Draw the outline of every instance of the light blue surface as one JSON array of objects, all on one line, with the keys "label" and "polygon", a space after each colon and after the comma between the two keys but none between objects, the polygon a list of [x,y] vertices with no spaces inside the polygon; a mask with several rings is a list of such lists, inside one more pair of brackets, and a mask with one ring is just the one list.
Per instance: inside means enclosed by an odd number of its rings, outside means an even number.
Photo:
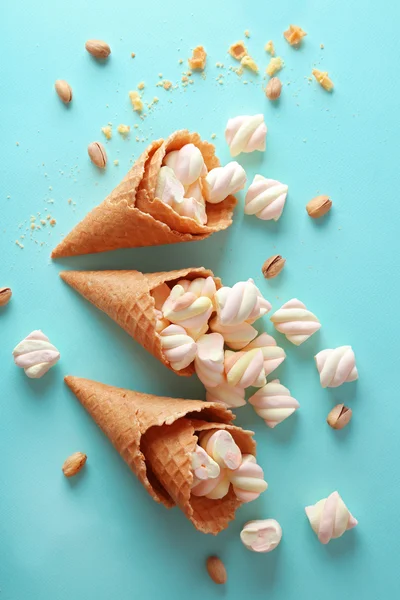
[{"label": "light blue surface", "polygon": [[[386,600],[398,597],[399,503],[398,299],[399,295],[398,118],[400,44],[398,34],[398,3],[392,0],[379,4],[342,0],[290,2],[219,2],[205,0],[196,7],[181,0],[151,3],[91,1],[38,2],[18,0],[4,9],[0,29],[2,135],[0,150],[1,195],[0,286],[11,285],[15,297],[0,313],[0,450],[0,595],[3,600],[211,599],[257,597],[272,600]],[[278,336],[289,357],[277,373],[302,406],[296,415],[274,430],[267,429],[249,405],[238,411],[238,424],[256,430],[260,461],[271,487],[259,500],[241,509],[229,529],[215,538],[198,533],[177,509],[169,511],[153,502],[62,381],[68,373],[156,394],[203,398],[202,385],[169,373],[111,321],[62,283],[57,274],[61,268],[135,268],[147,271],[207,265],[228,284],[253,276],[275,309],[292,297],[299,297],[322,320],[322,331],[298,349]],[[267,153],[240,157],[251,179],[257,171],[288,183],[290,192],[283,217],[277,224],[242,216],[243,193],[230,230],[194,245],[124,251],[51,263],[49,250],[117,184],[146,143],[124,140],[116,133],[107,147],[110,161],[106,173],[99,173],[87,159],[86,144],[101,137],[101,125],[139,122],[139,136],[151,140],[183,127],[198,130],[207,140],[215,131],[218,154],[224,163],[230,159],[222,136],[228,117],[264,111],[269,128]],[[265,99],[259,77],[245,74],[242,79],[224,69],[225,85],[218,85],[216,62],[233,65],[225,50],[250,29],[249,50],[264,71],[268,58],[262,47],[271,38],[287,64],[280,75],[285,87],[276,107]],[[359,521],[359,527],[326,547],[319,544],[305,517],[304,508],[337,489]],[[38,327],[61,349],[62,361],[41,381],[30,381],[12,363],[11,352],[16,343]],[[352,343],[357,356],[360,380],[333,391],[321,390],[312,357],[318,349]],[[239,532],[246,519],[276,517],[284,531],[281,546],[268,556],[248,553],[240,543]],[[203,42],[209,54],[206,80],[194,74],[195,84],[167,92],[156,86],[159,74],[178,83],[191,47]],[[159,104],[143,123],[132,113],[126,93],[144,79],[146,100],[159,96]],[[345,431],[334,432],[324,423],[328,411],[339,401],[354,408],[353,422]],[[210,554],[218,554],[226,564],[230,579],[225,589],[217,588],[205,575],[204,560]],[[309,219],[303,206],[318,193],[330,194],[335,205],[330,215],[319,223]],[[92,36],[109,41],[113,53],[105,65],[96,64],[84,50],[84,41]],[[89,454],[83,474],[70,481],[60,473],[63,460],[77,449]],[[288,258],[281,277],[267,283],[260,274],[263,261],[276,252]],[[306,79],[315,63],[330,73],[337,87],[331,96]],[[281,34],[291,21],[310,32],[301,50],[290,49]],[[55,79],[66,78],[74,89],[74,102],[66,109],[52,90]],[[58,223],[30,234],[30,216],[50,213]],[[14,243],[23,234],[23,251]]]}]

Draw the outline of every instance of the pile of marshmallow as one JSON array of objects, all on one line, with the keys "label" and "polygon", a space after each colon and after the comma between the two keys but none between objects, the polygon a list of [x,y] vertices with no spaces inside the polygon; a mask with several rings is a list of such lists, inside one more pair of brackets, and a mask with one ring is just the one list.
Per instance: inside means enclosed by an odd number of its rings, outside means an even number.
[{"label": "pile of marshmallow", "polygon": [[[217,204],[244,188],[247,180],[246,174],[242,166],[233,161],[222,167],[217,167],[208,171],[201,150],[190,142],[180,149],[167,153],[159,173],[155,193],[157,198],[172,208],[178,215],[195,220],[199,225],[207,225],[207,203]],[[245,213],[256,216],[264,220],[278,220],[282,214],[289,186],[257,174],[246,195],[245,204]],[[265,151],[267,130],[263,114],[251,116],[239,116],[229,120],[226,128],[225,135],[232,156],[236,156],[242,152]]]},{"label": "pile of marshmallow", "polygon": [[[259,335],[253,324],[271,310],[271,305],[262,295],[252,279],[237,283],[232,287],[223,286],[218,291],[212,277],[191,280],[181,279],[171,289],[165,282],[152,291],[155,307],[156,327],[166,359],[174,370],[179,371],[194,363],[195,372],[206,388],[208,401],[222,402],[231,407],[236,408],[245,405],[245,389],[252,387],[261,388],[248,400],[270,428],[274,427],[294,412],[300,405],[277,379],[267,383],[267,378],[284,360],[286,355],[283,349],[278,347],[273,337],[266,333]],[[300,323],[304,340],[311,335],[311,329],[317,330],[315,322],[309,322],[314,324],[307,329]],[[279,310],[275,315],[277,322],[281,322]]]},{"label": "pile of marshmallow", "polygon": [[191,457],[193,478],[191,491],[192,495],[216,500],[224,497],[228,494],[231,484],[234,493],[241,502],[246,503],[257,499],[261,493],[267,489],[268,485],[265,481],[262,468],[258,465],[254,456],[250,454],[242,455],[231,434],[225,430],[211,431],[200,433],[196,448]]}]

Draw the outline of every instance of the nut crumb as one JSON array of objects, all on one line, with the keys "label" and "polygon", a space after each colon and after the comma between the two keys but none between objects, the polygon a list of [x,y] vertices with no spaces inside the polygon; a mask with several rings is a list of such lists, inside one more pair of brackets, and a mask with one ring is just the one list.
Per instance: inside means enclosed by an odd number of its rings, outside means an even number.
[{"label": "nut crumb", "polygon": [[312,73],[318,82],[326,91],[331,92],[334,87],[334,85],[332,81],[329,77],[327,71],[324,72],[317,69],[313,69]]},{"label": "nut crumb", "polygon": [[207,54],[203,46],[199,45],[199,46],[195,47],[193,51],[192,56],[188,61],[189,67],[194,70],[204,70],[206,64]]},{"label": "nut crumb", "polygon": [[215,139],[216,137],[216,133],[212,133],[211,135],[211,139]]},{"label": "nut crumb", "polygon": [[281,57],[274,57],[273,59],[272,57],[266,69],[266,73],[271,77],[280,70],[282,69],[284,63]]},{"label": "nut crumb", "polygon": [[57,222],[56,219],[52,218],[51,218],[49,222],[52,227],[54,227],[55,226]]},{"label": "nut crumb", "polygon": [[113,161],[115,166],[118,166],[119,164],[119,160],[117,159]]},{"label": "nut crumb", "polygon": [[252,58],[248,55],[247,55],[242,58],[241,63],[242,66],[256,73],[258,73],[258,67],[253,58]]},{"label": "nut crumb", "polygon": [[179,59],[178,63],[180,64],[184,64],[182,63],[184,62],[182,58],[180,59]]},{"label": "nut crumb", "polygon": [[320,49],[324,49],[324,44],[321,43],[320,45]]},{"label": "nut crumb", "polygon": [[139,83],[137,87],[139,90],[143,90],[145,88],[145,84],[143,81]]},{"label": "nut crumb", "polygon": [[133,109],[137,112],[141,112],[143,109],[143,103],[141,99],[140,94],[136,91],[131,91],[129,92],[129,96]]},{"label": "nut crumb", "polygon": [[183,75],[181,79],[182,82],[188,82],[188,77],[185,75]]},{"label": "nut crumb", "polygon": [[275,56],[275,48],[273,43],[272,40],[270,40],[266,43],[265,47],[265,51],[271,55],[271,56]]},{"label": "nut crumb", "polygon": [[35,227],[35,223],[31,223],[30,227],[32,231],[33,230],[34,230],[36,226]]},{"label": "nut crumb", "polygon": [[224,64],[220,62],[216,62],[216,65],[214,65],[218,68],[224,68]]},{"label": "nut crumb", "polygon": [[302,42],[302,38],[306,36],[307,34],[302,28],[296,25],[290,25],[288,30],[286,30],[283,34],[288,43],[292,46],[298,46]]},{"label": "nut crumb", "polygon": [[131,54],[131,58],[135,58],[136,55],[133,51]]},{"label": "nut crumb", "polygon": [[107,140],[110,140],[112,137],[112,127],[109,125],[108,125],[101,128],[102,133],[103,133]]},{"label": "nut crumb", "polygon": [[243,41],[239,41],[231,45],[228,51],[235,60],[241,61],[247,54],[247,50],[245,45]]},{"label": "nut crumb", "polygon": [[15,243],[19,248],[23,249],[24,247],[24,245],[18,240],[16,240]]},{"label": "nut crumb", "polygon": [[244,32],[244,34],[246,38],[250,38],[250,32],[247,28]]},{"label": "nut crumb", "polygon": [[172,82],[168,80],[164,80],[162,84],[163,88],[168,91],[169,90],[170,90],[172,86]]},{"label": "nut crumb", "polygon": [[124,124],[120,124],[117,128],[118,133],[123,137],[127,137],[130,132],[130,126]]}]

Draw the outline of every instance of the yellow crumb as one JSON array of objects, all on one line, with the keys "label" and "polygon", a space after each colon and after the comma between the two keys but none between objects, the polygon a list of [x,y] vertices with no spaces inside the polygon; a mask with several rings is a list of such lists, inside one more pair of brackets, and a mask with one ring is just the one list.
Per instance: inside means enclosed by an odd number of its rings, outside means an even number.
[{"label": "yellow crumb", "polygon": [[246,38],[250,38],[250,32],[247,28],[244,32],[244,34]]},{"label": "yellow crumb", "polygon": [[239,41],[231,45],[228,51],[231,56],[237,60],[241,61],[243,57],[247,55],[247,50],[245,45],[243,41]]},{"label": "yellow crumb", "polygon": [[24,247],[24,245],[18,240],[16,240],[15,243],[18,247],[19,245],[19,248],[23,249]]},{"label": "yellow crumb", "polygon": [[117,159],[115,160],[114,161],[114,165],[117,166],[119,165],[119,160]]},{"label": "yellow crumb", "polygon": [[271,77],[280,70],[282,69],[283,65],[283,61],[281,57],[272,57],[266,69],[266,73]]},{"label": "yellow crumb", "polygon": [[133,57],[134,59],[136,55],[133,51],[131,54],[132,59]]},{"label": "yellow crumb", "polygon": [[50,221],[50,224],[53,228],[57,222],[56,223],[56,219],[52,218]]},{"label": "yellow crumb", "polygon": [[329,78],[328,73],[329,72],[325,72],[315,69],[313,69],[312,73],[318,82],[325,90],[331,92],[334,87],[333,81]]},{"label": "yellow crumb", "polygon": [[172,82],[168,80],[164,80],[162,85],[165,90],[170,90],[170,89],[172,86]]},{"label": "yellow crumb", "polygon": [[286,30],[283,34],[285,38],[288,42],[290,45],[295,46],[299,45],[301,43],[303,36],[304,38],[307,34],[302,28],[296,25],[290,25],[288,30]]},{"label": "yellow crumb", "polygon": [[211,135],[211,139],[215,139],[216,137],[216,133],[212,133]]},{"label": "yellow crumb", "polygon": [[145,84],[143,81],[139,83],[137,87],[139,90],[143,90],[145,86]]},{"label": "yellow crumb", "polygon": [[51,219],[51,215],[47,215],[46,219],[49,220]]},{"label": "yellow crumb", "polygon": [[35,228],[35,224],[32,222],[30,226],[30,227],[33,231]]},{"label": "yellow crumb", "polygon": [[155,96],[153,99],[153,103],[158,103],[159,102],[159,98]]},{"label": "yellow crumb", "polygon": [[160,72],[158,75],[159,78],[162,78],[163,76],[162,72],[161,74]]},{"label": "yellow crumb", "polygon": [[247,68],[251,70],[256,73],[258,73],[258,67],[254,60],[248,55],[247,55],[242,58],[241,63],[242,66]]},{"label": "yellow crumb", "polygon": [[109,125],[108,125],[101,128],[102,133],[104,134],[107,140],[110,140],[112,137],[112,127]]},{"label": "yellow crumb", "polygon": [[220,62],[216,62],[216,65],[214,65],[218,68],[224,68],[224,64]]},{"label": "yellow crumb", "polygon": [[272,40],[270,40],[266,43],[265,47],[265,51],[271,55],[271,56],[275,56],[275,48],[273,43]]},{"label": "yellow crumb", "polygon": [[136,129],[139,127],[138,124],[135,123],[134,126],[135,130]]},{"label": "yellow crumb", "polygon": [[46,220],[42,219],[40,220],[42,221],[40,221],[42,225],[44,225],[45,227],[46,223]]},{"label": "yellow crumb", "polygon": [[180,58],[178,62],[180,63],[178,64],[183,64],[183,62],[184,62],[182,58],[181,59]]},{"label": "yellow crumb", "polygon": [[129,94],[133,109],[137,112],[141,112],[143,108],[143,103],[140,97],[140,94],[136,91],[130,91]]},{"label": "yellow crumb", "polygon": [[206,64],[207,54],[203,46],[199,45],[199,46],[195,47],[193,51],[192,56],[188,61],[189,67],[194,70],[204,70]]},{"label": "yellow crumb", "polygon": [[130,132],[130,126],[128,126],[124,124],[120,124],[117,128],[118,133],[124,137],[126,137]]},{"label": "yellow crumb", "polygon": [[72,200],[70,197],[68,200],[68,201],[69,206],[72,202]]},{"label": "yellow crumb", "polygon": [[188,81],[188,77],[185,75],[183,75],[181,79],[182,82],[186,82]]},{"label": "yellow crumb", "polygon": [[321,43],[320,46],[321,49],[324,49],[324,44]]}]

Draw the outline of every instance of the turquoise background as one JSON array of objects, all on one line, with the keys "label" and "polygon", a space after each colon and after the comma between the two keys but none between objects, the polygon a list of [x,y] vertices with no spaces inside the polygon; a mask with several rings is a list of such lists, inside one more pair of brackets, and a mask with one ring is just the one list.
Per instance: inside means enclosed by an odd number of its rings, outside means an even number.
[{"label": "turquoise background", "polygon": [[[398,204],[399,76],[398,3],[392,0],[379,4],[342,0],[223,2],[204,0],[198,5],[182,2],[31,1],[4,3],[0,28],[0,68],[2,124],[0,154],[0,286],[11,285],[15,297],[0,313],[0,453],[0,595],[3,600],[207,599],[257,597],[273,600],[385,600],[398,597],[399,515],[398,353],[399,237],[400,215]],[[112,322],[60,281],[60,269],[134,268],[149,271],[203,265],[213,269],[228,285],[252,276],[275,309],[292,297],[298,297],[322,320],[322,330],[298,349],[276,334],[288,357],[277,373],[302,406],[295,416],[273,430],[267,429],[249,405],[237,411],[239,424],[256,430],[260,462],[271,487],[259,500],[242,508],[230,528],[215,538],[198,533],[177,509],[169,511],[153,502],[63,382],[63,375],[71,374],[156,394],[203,398],[204,390],[195,379],[181,379],[165,369]],[[202,243],[163,248],[136,249],[51,263],[49,253],[63,235],[112,190],[148,141],[184,127],[196,130],[207,140],[215,132],[218,155],[225,164],[230,158],[223,134],[228,117],[264,112],[269,129],[266,153],[239,157],[251,180],[257,172],[287,182],[290,191],[282,219],[275,224],[244,216],[242,192],[232,228]],[[215,68],[215,63],[235,64],[225,51],[247,28],[252,33],[247,46],[263,72],[269,58],[262,49],[271,38],[286,64],[280,75],[284,86],[281,99],[275,106],[264,98],[261,75],[244,74],[241,81],[234,73]],[[318,542],[305,517],[304,508],[337,489],[359,522],[359,527],[325,547]],[[12,348],[33,329],[41,328],[61,351],[61,362],[41,380],[31,381],[12,363]],[[313,360],[316,350],[346,344],[354,346],[361,379],[332,391],[321,389]],[[283,543],[267,556],[250,553],[240,544],[239,533],[246,520],[275,517],[283,527]],[[208,50],[207,78],[194,74],[194,84],[167,92],[157,86],[158,74],[179,83],[191,48],[201,42]],[[109,164],[104,174],[90,164],[86,150],[88,143],[103,138],[99,129],[111,120],[115,136],[107,145]],[[127,93],[143,79],[146,83],[144,99],[160,98],[152,114],[142,122],[131,110]],[[319,223],[308,218],[304,206],[318,192],[331,195],[334,205],[330,215]],[[339,433],[324,423],[328,411],[340,401],[354,409],[352,425]],[[218,554],[226,564],[230,581],[223,589],[209,581],[203,564],[209,554]],[[64,478],[60,468],[66,457],[78,449],[89,454],[85,470],[71,481]],[[86,38],[106,39],[113,49],[110,60],[100,66],[83,50]],[[285,271],[269,283],[261,275],[262,262],[276,252],[288,258]],[[309,33],[300,51],[290,48],[281,35],[290,23],[298,23]],[[314,64],[329,71],[336,86],[331,96],[307,78]],[[52,86],[57,78],[67,78],[74,90],[73,103],[67,108],[59,101]],[[126,141],[114,131],[119,123],[136,123],[145,142],[135,142],[135,129]],[[30,233],[30,216],[51,214],[58,223]],[[215,79],[223,71],[224,86]]]}]

